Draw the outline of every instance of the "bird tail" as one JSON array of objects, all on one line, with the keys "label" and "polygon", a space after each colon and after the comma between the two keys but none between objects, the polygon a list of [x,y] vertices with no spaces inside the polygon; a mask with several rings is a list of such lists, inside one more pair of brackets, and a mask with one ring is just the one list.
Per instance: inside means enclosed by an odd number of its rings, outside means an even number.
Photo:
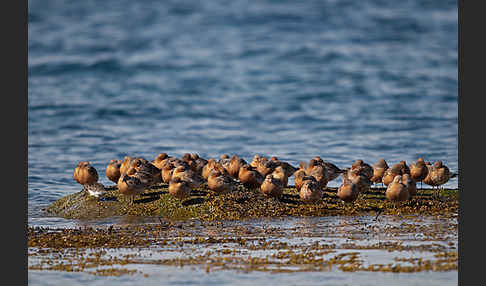
[{"label": "bird tail", "polygon": [[458,173],[453,173],[450,177],[450,178],[454,178],[458,176]]}]

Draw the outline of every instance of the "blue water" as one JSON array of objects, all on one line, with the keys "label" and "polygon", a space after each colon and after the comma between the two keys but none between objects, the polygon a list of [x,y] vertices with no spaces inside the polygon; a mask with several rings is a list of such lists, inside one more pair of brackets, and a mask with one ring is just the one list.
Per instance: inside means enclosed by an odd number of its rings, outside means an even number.
[{"label": "blue water", "polygon": [[[294,164],[317,155],[344,168],[359,158],[373,165],[382,157],[391,165],[401,160],[412,162],[422,155],[427,161],[442,160],[455,172],[458,167],[458,22],[456,1],[251,1],[108,1],[44,1],[28,1],[28,188],[29,224],[49,221],[40,208],[63,196],[82,189],[71,177],[78,161],[87,160],[100,172],[100,183],[112,184],[103,174],[109,159],[122,159],[125,155],[142,156],[150,160],[162,151],[179,157],[186,152],[197,152],[204,157],[215,157],[224,153],[237,154],[249,161],[256,154],[275,156]],[[457,187],[457,179],[453,179],[445,187]],[[335,180],[330,186],[338,186],[341,180]]]}]

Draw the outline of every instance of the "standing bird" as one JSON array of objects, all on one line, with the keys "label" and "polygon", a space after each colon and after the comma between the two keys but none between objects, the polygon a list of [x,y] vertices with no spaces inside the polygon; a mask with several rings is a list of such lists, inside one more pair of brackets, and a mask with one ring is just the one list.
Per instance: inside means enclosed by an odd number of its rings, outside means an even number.
[{"label": "standing bird", "polygon": [[348,169],[347,172],[342,174],[343,179],[343,183],[347,184],[351,183],[352,184],[356,184],[358,189],[359,193],[364,193],[370,190],[371,182],[368,177],[366,173],[364,172],[362,167],[356,167],[353,169]]},{"label": "standing bird", "polygon": [[279,198],[282,196],[283,192],[283,187],[282,183],[280,179],[275,178],[273,174],[268,174],[265,178],[263,182],[260,187],[263,194],[269,197],[272,197]]},{"label": "standing bird", "polygon": [[388,185],[387,189],[385,194],[387,199],[393,202],[397,202],[404,201],[408,200],[410,196],[408,189],[406,185],[402,183],[402,176],[400,175],[396,175],[398,176],[395,176],[391,184]]},{"label": "standing bird", "polygon": [[423,159],[424,158],[418,158],[418,160],[417,161],[410,164],[410,172],[411,178],[417,182],[421,182],[421,189],[422,187],[422,182],[427,176],[429,171]]},{"label": "standing bird", "polygon": [[200,175],[196,173],[191,169],[184,166],[179,166],[174,169],[174,170],[172,174],[172,179],[179,177],[180,178],[184,181],[187,181],[192,189],[196,189],[200,187],[204,182],[204,178]]},{"label": "standing bird", "polygon": [[90,196],[93,196],[98,198],[100,195],[104,195],[106,192],[106,190],[103,184],[96,182],[94,183],[85,185],[85,188],[88,192]]},{"label": "standing bird", "polygon": [[288,183],[288,178],[287,173],[283,167],[281,166],[279,166],[275,168],[275,169],[271,174],[273,177],[274,178],[279,180],[280,181],[283,188],[287,187]]},{"label": "standing bird", "polygon": [[130,167],[134,168],[137,172],[144,172],[150,174],[153,178],[153,184],[159,183],[162,182],[161,171],[161,170],[154,165],[148,161],[142,158],[136,158],[131,161]]},{"label": "standing bird", "polygon": [[239,171],[238,179],[245,187],[249,189],[253,189],[260,188],[261,184],[262,184],[264,179],[260,173],[254,168],[247,164],[241,167]]},{"label": "standing bird", "polygon": [[404,174],[403,176],[402,174],[402,182],[407,188],[410,198],[411,198],[416,195],[417,191],[416,185],[416,181],[408,174]]},{"label": "standing bird", "polygon": [[374,172],[373,167],[368,164],[364,162],[360,159],[357,159],[352,165],[351,169],[360,169],[361,174],[363,174],[369,179],[371,179],[373,176]]},{"label": "standing bird", "polygon": [[318,201],[322,198],[323,194],[322,188],[320,184],[316,181],[311,179],[312,180],[305,180],[299,192],[299,195],[302,200],[307,203],[314,203]]},{"label": "standing bird", "polygon": [[168,154],[164,152],[162,153],[161,153],[154,159],[153,164],[158,168],[162,170],[164,166],[164,164],[169,158]]},{"label": "standing bird", "polygon": [[457,177],[457,173],[451,173],[448,167],[444,165],[443,165],[442,161],[437,161],[430,167],[429,168],[429,173],[425,179],[422,181],[426,184],[435,187],[437,187],[437,195],[439,195],[439,186],[444,184],[448,182],[451,178]]},{"label": "standing bird", "polygon": [[307,175],[305,171],[305,169],[298,169],[294,174],[294,180],[295,186],[298,192],[301,188],[304,182],[304,179]]},{"label": "standing bird", "polygon": [[348,180],[344,180],[342,185],[338,188],[337,195],[340,199],[346,203],[348,203],[352,202],[356,200],[359,194],[358,185]]},{"label": "standing bird", "polygon": [[373,167],[373,175],[370,180],[373,183],[378,184],[376,183],[381,183],[383,184],[382,180],[385,173],[385,172],[389,167],[385,160],[386,159],[381,158]]},{"label": "standing bird", "polygon": [[190,196],[191,190],[191,188],[189,182],[183,180],[179,177],[170,180],[168,190],[170,195],[171,195],[176,198],[180,199],[184,199]]},{"label": "standing bird", "polygon": [[74,180],[80,184],[83,185],[83,190],[84,188],[85,190],[84,185],[87,185],[92,184],[97,182],[99,178],[96,170],[93,166],[92,167],[88,161],[82,161],[81,163],[80,161],[74,171],[73,176]]},{"label": "standing bird", "polygon": [[125,156],[120,167],[120,171],[121,175],[125,174],[128,170],[130,168],[131,162],[131,161],[136,158],[133,158],[129,156]]},{"label": "standing bird", "polygon": [[208,162],[207,160],[199,156],[200,155],[196,153],[192,153],[191,156],[193,164],[193,166],[191,167],[196,173],[200,175],[202,174],[202,170],[203,168]]},{"label": "standing bird", "polygon": [[117,183],[120,176],[121,176],[120,169],[122,162],[121,160],[110,160],[110,161],[105,171],[106,177],[111,181],[115,183]]},{"label": "standing bird", "polygon": [[401,162],[394,165],[386,170],[382,179],[382,182],[387,186],[392,183],[393,179],[398,175],[402,175],[408,172],[409,175],[410,173],[410,172],[408,168],[404,163],[404,161],[401,161]]},{"label": "standing bird", "polygon": [[245,160],[236,155],[233,155],[230,161],[229,166],[227,172],[228,170],[229,175],[235,179],[239,178],[238,177],[239,171],[241,167],[247,163]]},{"label": "standing bird", "polygon": [[[142,181],[139,176],[130,176],[127,171],[121,175],[117,184],[118,189],[120,193],[131,198],[131,204],[133,204],[134,195],[135,196],[144,192],[149,186],[146,181]],[[130,174],[135,174],[134,169],[130,169]],[[151,177],[145,176],[142,178],[146,180]]]},{"label": "standing bird", "polygon": [[221,194],[228,193],[232,192],[236,190],[238,186],[237,182],[231,177],[215,169],[211,171],[210,175],[208,177],[208,188],[213,191],[217,194]]},{"label": "standing bird", "polygon": [[309,175],[314,177],[319,185],[321,189],[325,189],[327,187],[328,181],[326,175],[325,167],[321,165],[315,165],[308,174]]}]

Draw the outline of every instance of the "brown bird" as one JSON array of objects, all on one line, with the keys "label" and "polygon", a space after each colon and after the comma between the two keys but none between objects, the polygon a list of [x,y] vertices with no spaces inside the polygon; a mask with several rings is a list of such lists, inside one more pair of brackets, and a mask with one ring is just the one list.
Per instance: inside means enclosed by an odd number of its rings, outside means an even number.
[{"label": "brown bird", "polygon": [[106,177],[111,181],[115,183],[117,183],[120,176],[121,176],[120,169],[122,162],[121,160],[110,160],[110,161],[105,171]]},{"label": "brown bird", "polygon": [[276,167],[280,166],[284,169],[287,177],[291,177],[298,169],[287,162],[279,160],[277,157],[274,156],[270,158],[270,161],[275,162],[273,163]]},{"label": "brown bird", "polygon": [[159,183],[162,182],[161,171],[161,170],[154,165],[148,161],[142,158],[136,158],[131,161],[130,166],[130,167],[135,169],[138,172],[144,172],[150,174],[153,178],[153,184]]},{"label": "brown bird", "polygon": [[254,167],[255,168],[259,167],[257,166],[263,163],[263,161],[267,161],[265,160],[266,158],[259,156],[261,155],[255,154],[257,155],[254,155],[252,162],[251,161],[250,166]]},{"label": "brown bird", "polygon": [[264,179],[260,173],[254,168],[247,164],[241,167],[239,173],[238,178],[239,180],[246,188],[251,189],[255,189],[260,187]]},{"label": "brown bird", "polygon": [[154,184],[156,182],[152,174],[149,173],[145,171],[140,171],[133,167],[131,167],[127,172],[126,174],[132,177],[135,177],[139,179],[142,183],[146,185],[146,188],[148,188]]},{"label": "brown bird", "polygon": [[346,203],[349,203],[355,201],[360,193],[358,189],[358,185],[350,182],[351,181],[344,181],[342,185],[338,188],[337,195],[340,199]]},{"label": "brown bird", "polygon": [[311,179],[309,180],[305,180],[299,192],[299,197],[300,195],[301,200],[307,203],[313,203],[318,201],[322,198],[323,194],[322,188],[320,184],[316,181],[315,181]]},{"label": "brown bird", "polygon": [[428,169],[423,159],[424,158],[418,158],[418,160],[409,165],[411,178],[417,182],[421,182],[421,189],[422,187],[422,181],[427,177],[428,173]]},{"label": "brown bird", "polygon": [[92,167],[88,161],[81,161],[83,162],[79,162],[73,173],[73,177],[75,181],[82,185],[92,184],[97,182],[99,178],[96,170],[93,166]]},{"label": "brown bird", "polygon": [[374,172],[373,167],[368,164],[364,162],[360,159],[357,159],[352,165],[351,169],[360,169],[360,172],[365,175],[368,179],[371,179],[373,176]]},{"label": "brown bird", "polygon": [[395,176],[391,184],[388,185],[387,189],[385,194],[387,199],[393,202],[397,202],[404,201],[408,200],[410,196],[408,189],[406,185],[402,183],[402,176],[400,175],[396,175],[398,176]]},{"label": "brown bird", "polygon": [[238,188],[238,184],[237,183],[233,178],[228,175],[226,175],[216,169],[211,171],[210,175],[208,177],[208,188],[218,194],[229,193],[234,191]]},{"label": "brown bird", "polygon": [[238,178],[239,171],[241,167],[247,163],[245,160],[236,155],[233,155],[230,161],[229,165],[228,170],[227,170],[230,176],[236,179]]},{"label": "brown bird", "polygon": [[[295,187],[299,192],[304,182],[304,179],[307,175],[305,171],[305,169],[298,169],[294,174],[294,179]],[[315,177],[309,176],[313,178]]]},{"label": "brown bird", "polygon": [[329,162],[326,162],[326,160],[323,164],[326,170],[326,176],[329,182],[330,181],[334,180],[339,177],[339,175],[345,172],[345,171],[339,168],[335,165]]},{"label": "brown bird", "polygon": [[345,172],[346,171],[342,170],[335,165],[329,162],[324,161],[321,157],[317,156],[316,156],[310,160],[307,164],[303,162],[300,163],[300,168],[305,168],[307,174],[310,175],[310,174],[314,168],[318,166],[322,166],[323,167],[326,174],[326,178],[328,182],[333,180],[337,178],[341,174]]},{"label": "brown bird", "polygon": [[273,160],[267,160],[265,157],[265,159],[260,161],[261,163],[257,166],[257,170],[262,176],[264,178],[275,170],[275,168],[279,166],[278,162]]},{"label": "brown bird", "polygon": [[406,174],[410,174],[410,170],[408,166],[406,165],[406,161],[400,161],[399,164],[401,167],[401,173],[402,175],[406,173]]},{"label": "brown bird", "polygon": [[393,181],[394,177],[398,175],[402,175],[407,173],[410,174],[410,170],[409,169],[406,165],[404,161],[401,161],[401,162],[394,165],[386,170],[382,179],[382,182],[387,186]]},{"label": "brown bird", "polygon": [[130,156],[125,156],[123,161],[120,167],[120,172],[121,174],[125,174],[128,170],[130,168],[130,164],[132,159]]},{"label": "brown bird", "polygon": [[154,161],[153,164],[158,168],[162,170],[164,166],[164,164],[169,158],[168,154],[164,152],[157,155],[157,156]]},{"label": "brown bird", "polygon": [[444,165],[443,165],[442,161],[437,161],[430,167],[429,168],[429,173],[425,179],[422,181],[426,184],[435,187],[437,187],[437,195],[439,195],[439,186],[446,183],[452,178],[456,177],[458,175],[455,173],[451,173],[448,167]]},{"label": "brown bird", "polygon": [[223,154],[220,156],[220,160],[217,162],[219,163],[227,170],[228,170],[230,161],[231,160],[228,154]]},{"label": "brown bird", "polygon": [[[133,205],[133,198],[137,195],[143,193],[145,189],[146,189],[150,186],[144,182],[142,182],[140,178],[136,176],[131,176],[127,173],[123,173],[120,177],[118,183],[117,181],[117,186],[120,193],[126,196],[130,196],[131,198],[131,202]],[[131,173],[133,172],[132,170]]]},{"label": "brown bird", "polygon": [[170,163],[164,165],[161,171],[161,176],[164,183],[169,183],[172,178],[172,174],[175,167],[172,163],[168,162]]},{"label": "brown bird", "polygon": [[191,191],[191,187],[189,182],[183,180],[179,177],[170,180],[168,190],[170,195],[171,195],[176,198],[180,199],[184,199],[190,196]]},{"label": "brown bird", "polygon": [[320,165],[315,165],[311,170],[308,175],[311,176],[313,176],[316,180],[316,182],[320,185],[321,189],[325,189],[327,187],[328,181],[326,175],[326,171],[324,166]]},{"label": "brown bird", "polygon": [[273,177],[274,178],[280,180],[281,184],[283,188],[287,187],[288,183],[288,178],[287,173],[283,167],[281,166],[279,166],[275,168],[275,170],[271,173]]},{"label": "brown bird", "polygon": [[416,181],[408,174],[404,174],[403,176],[402,174],[402,182],[407,188],[409,195],[410,199],[411,198],[416,195],[417,191],[416,185]]},{"label": "brown bird", "polygon": [[347,172],[342,174],[343,179],[343,183],[347,184],[349,183],[356,184],[360,193],[364,193],[369,191],[371,184],[371,182],[368,177],[363,171],[363,167],[357,167],[354,169],[350,168],[352,169],[347,170]]},{"label": "brown bird", "polygon": [[228,171],[224,168],[222,164],[217,161],[213,158],[211,158],[207,161],[209,162],[203,167],[201,174],[204,179],[207,180],[211,171],[216,170],[217,170],[226,175],[229,175]]},{"label": "brown bird", "polygon": [[283,190],[283,186],[280,179],[274,178],[273,174],[268,174],[265,178],[260,188],[264,195],[271,197],[279,198],[282,196]]},{"label": "brown bird", "polygon": [[204,178],[193,171],[189,168],[183,166],[179,166],[174,169],[174,170],[172,174],[172,179],[179,177],[183,180],[188,182],[191,188],[194,189],[198,188],[205,182]]},{"label": "brown bird", "polygon": [[378,184],[376,183],[381,183],[383,184],[382,180],[385,173],[385,172],[389,167],[385,160],[386,159],[381,158],[373,167],[373,175],[370,180],[373,183]]},{"label": "brown bird", "polygon": [[196,153],[192,153],[194,154],[191,154],[192,161],[192,165],[190,166],[196,173],[200,175],[202,174],[202,170],[203,168],[208,162],[207,160],[199,156],[200,155]]}]

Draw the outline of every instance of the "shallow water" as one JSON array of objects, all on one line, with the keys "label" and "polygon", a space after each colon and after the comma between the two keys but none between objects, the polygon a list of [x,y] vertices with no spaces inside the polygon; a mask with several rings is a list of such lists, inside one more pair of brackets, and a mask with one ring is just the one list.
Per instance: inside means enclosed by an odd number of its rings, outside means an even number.
[{"label": "shallow water", "polygon": [[[437,260],[437,254],[445,252],[457,252],[457,218],[444,219],[412,217],[402,218],[383,215],[376,222],[373,216],[351,217],[346,216],[328,217],[258,219],[245,221],[225,221],[220,224],[201,224],[196,221],[173,227],[149,237],[154,240],[150,246],[130,249],[104,249],[100,259],[111,259],[116,256],[122,261],[126,255],[132,255],[132,262],[89,268],[84,271],[95,271],[95,269],[116,269],[137,270],[133,275],[123,275],[124,279],[119,280],[115,276],[114,283],[131,283],[138,282],[151,285],[156,283],[195,284],[207,285],[212,283],[246,285],[253,283],[261,284],[278,277],[284,285],[322,285],[322,283],[334,285],[383,285],[387,284],[400,285],[457,285],[457,271],[424,271],[412,273],[395,273],[362,271],[352,272],[342,271],[338,265],[321,269],[314,268],[326,264],[326,260],[345,253],[358,255],[360,264],[364,267],[371,265],[389,265],[413,266],[415,264],[398,259],[421,258],[424,262]],[[29,270],[29,281],[40,282],[51,277],[56,273],[61,277],[54,283],[62,286],[65,280],[80,283],[91,281],[96,284],[103,279],[88,277],[86,272],[71,274],[61,272]],[[54,263],[64,259],[67,264],[77,263],[79,255],[69,251],[62,252],[60,256],[35,253],[35,248],[29,248],[29,266],[38,264],[42,260],[52,256]],[[309,259],[325,259],[319,264],[297,260],[289,264],[285,263],[294,254],[306,254]],[[246,257],[268,259],[265,270],[255,264],[248,264]],[[219,241],[218,238],[245,238],[246,242]],[[191,243],[194,238],[213,239],[213,242],[205,243]],[[403,225],[426,226],[423,230],[411,231]],[[86,257],[99,251],[98,249],[89,249],[81,256]],[[201,262],[191,265],[190,259],[203,257]],[[375,246],[397,243],[401,248]],[[448,235],[433,236],[434,230]],[[223,257],[224,265],[216,263],[219,257]],[[176,261],[168,263],[160,262],[168,259]],[[238,263],[232,259],[243,259]],[[283,269],[291,273],[281,273]],[[313,248],[320,245],[325,248]],[[181,267],[178,261],[184,261]],[[360,249],[367,246],[371,249]],[[123,227],[123,223],[116,226]]]},{"label": "shallow water", "polygon": [[[61,197],[82,189],[72,178],[73,169],[79,161],[88,160],[99,171],[101,184],[111,184],[103,174],[109,159],[120,159],[127,155],[141,156],[152,159],[162,151],[179,157],[186,152],[197,152],[204,157],[216,157],[223,153],[237,154],[250,161],[254,154],[274,155],[293,164],[319,155],[341,167],[347,167],[358,157],[371,164],[384,157],[391,165],[401,160],[412,162],[422,155],[427,161],[442,160],[453,172],[458,172],[457,125],[458,78],[457,73],[457,1],[365,1],[260,1],[249,4],[244,1],[132,1],[72,1],[49,0],[28,2],[28,224],[72,227],[81,224],[117,224],[125,218],[114,218],[105,222],[81,222],[49,217],[40,209]],[[245,275],[220,273],[207,276],[196,271],[192,282],[224,282],[236,278],[241,285],[253,281]],[[330,277],[328,282],[338,284],[365,281],[374,274],[359,273],[346,280]],[[290,284],[299,282],[301,276],[309,283],[320,282],[319,274],[286,275]],[[169,270],[175,282],[189,282],[184,270]],[[405,283],[401,275],[382,275],[387,282]],[[426,273],[432,277],[450,282],[450,273]],[[29,273],[29,279],[41,283],[40,277],[53,277],[46,273]],[[89,280],[95,284],[106,280],[75,275],[77,281]],[[262,284],[270,275],[252,274]],[[457,188],[457,179],[452,179],[445,187]],[[72,274],[60,274],[58,282]],[[340,178],[328,185],[339,186]]]}]

